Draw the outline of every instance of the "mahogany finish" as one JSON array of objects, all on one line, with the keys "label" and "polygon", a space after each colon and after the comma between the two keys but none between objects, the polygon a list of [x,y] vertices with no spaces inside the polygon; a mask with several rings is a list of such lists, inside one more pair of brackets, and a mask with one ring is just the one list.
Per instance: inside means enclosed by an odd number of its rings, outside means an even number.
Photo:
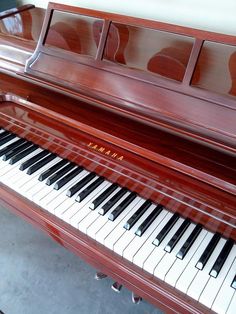
[{"label": "mahogany finish", "polygon": [[92,57],[96,57],[97,49],[93,34],[94,30],[98,35],[95,40],[100,41],[100,32],[96,30],[96,28],[100,29],[101,20],[93,18],[86,16],[79,16],[75,14],[67,13],[63,12],[55,11],[52,16],[50,25],[45,42],[45,46],[59,48],[64,50]]},{"label": "mahogany finish", "polygon": [[12,15],[22,12],[26,10],[28,10],[33,8],[36,6],[29,4],[16,8],[9,9],[1,12],[0,13],[0,20]]},{"label": "mahogany finish", "polygon": [[[197,66],[199,70],[198,73],[194,73],[192,81],[192,85],[209,90],[223,94],[229,94],[236,97],[236,85],[235,81],[236,77],[236,46],[223,45],[219,43],[211,42],[206,41],[203,46],[197,63]],[[217,80],[215,79],[217,76]],[[224,73],[224,75],[221,74]]]},{"label": "mahogany finish", "polygon": [[[192,77],[194,73],[194,85],[201,76],[201,66],[197,65],[198,57],[203,44],[203,40],[218,42],[232,46],[236,44],[236,39],[232,36],[217,34],[164,24],[162,23],[84,9],[50,3],[48,8],[41,35],[37,48],[31,59],[27,62],[26,71],[26,76],[32,79],[37,79],[43,82],[47,81],[74,92],[78,95],[92,96],[103,102],[104,106],[112,108],[117,111],[126,113],[137,119],[167,128],[172,132],[200,140],[231,152],[236,152],[235,123],[235,100],[223,94],[215,93],[211,91],[190,86]],[[105,45],[100,45],[95,59],[82,54],[66,51],[45,45],[51,19],[60,10],[70,13],[71,12],[90,16],[95,18],[104,19],[104,24],[111,24],[111,29],[118,25],[124,25],[126,30],[133,29],[141,31],[144,27],[146,33],[149,28],[158,29],[167,33],[166,37],[173,37],[176,32],[182,35],[176,35],[175,41],[185,40],[186,44],[183,52],[176,51],[176,47],[165,47],[164,60],[172,59],[175,65],[174,69],[181,72],[172,74],[172,78],[182,79],[184,74],[184,79],[182,83],[152,74],[150,71],[157,72],[152,65],[152,59],[155,54],[163,54],[162,47],[159,52],[154,50],[147,64],[149,71],[142,71],[134,69],[135,65],[122,67],[119,63],[127,63],[127,53],[121,62],[118,60],[114,62],[107,61],[107,51],[113,42],[115,48],[121,46],[123,50],[127,50],[130,38],[134,36],[135,32],[120,37],[116,43],[118,37],[109,38],[109,28],[103,28],[101,42],[105,41]],[[135,52],[139,53],[139,45],[146,47],[145,43],[138,43],[136,47],[131,45],[131,58],[134,58]],[[168,73],[164,74],[162,65],[158,73],[170,77]],[[187,62],[191,44],[195,40],[188,62]],[[109,60],[114,59],[114,54],[109,53]],[[155,31],[149,30],[149,36]],[[216,76],[213,81],[219,80]],[[221,122],[227,120],[227,124]]]},{"label": "mahogany finish", "polygon": [[[80,164],[113,182],[117,182],[144,197],[165,205],[168,209],[203,225],[214,232],[219,231],[226,237],[236,238],[236,161],[236,129],[235,68],[236,37],[202,31],[141,19],[50,3],[46,15],[38,44],[34,53],[35,43],[28,36],[34,22],[25,24],[28,31],[21,34],[0,34],[0,46],[5,45],[8,50],[0,50],[0,126],[70,160]],[[140,269],[45,211],[0,184],[0,201],[14,212],[43,230],[58,242],[80,256],[92,265],[126,286],[133,291],[169,313],[209,313],[209,309]],[[140,36],[140,28],[153,29],[163,39],[149,53],[147,43],[141,55],[147,57],[144,66],[135,49],[143,43],[134,39]],[[227,84],[223,85],[221,91],[217,89],[217,79],[229,64]],[[218,66],[219,53],[225,56],[224,65]],[[208,47],[209,42],[216,56],[211,60]],[[216,49],[220,45],[228,46],[227,51]],[[180,49],[179,41],[190,37]],[[106,153],[99,151],[100,147],[105,148]],[[38,33],[41,27],[37,24],[38,29],[33,32]],[[170,62],[171,68],[166,66]]]},{"label": "mahogany finish", "polygon": [[0,30],[1,34],[15,36],[23,39],[37,42],[38,41],[45,13],[44,9],[38,8],[33,7],[35,6],[24,6],[24,9],[14,10],[13,9],[12,14],[9,14],[0,18]]}]

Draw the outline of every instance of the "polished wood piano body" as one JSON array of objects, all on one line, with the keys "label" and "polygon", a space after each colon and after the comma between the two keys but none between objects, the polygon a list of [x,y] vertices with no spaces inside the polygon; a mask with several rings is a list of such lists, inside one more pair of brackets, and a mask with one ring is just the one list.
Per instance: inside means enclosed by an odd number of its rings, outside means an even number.
[{"label": "polished wood piano body", "polygon": [[[169,210],[202,225],[209,231],[221,233],[223,237],[236,240],[235,220],[236,192],[236,37],[193,29],[147,20],[50,3],[47,11],[29,6],[0,14],[0,127],[28,140],[60,156],[83,166],[87,169],[138,194],[145,199],[151,199],[155,204],[160,203]],[[93,266],[168,313],[209,313],[209,308],[120,256],[0,182],[0,200],[2,204],[46,232],[55,240],[81,257]]]}]

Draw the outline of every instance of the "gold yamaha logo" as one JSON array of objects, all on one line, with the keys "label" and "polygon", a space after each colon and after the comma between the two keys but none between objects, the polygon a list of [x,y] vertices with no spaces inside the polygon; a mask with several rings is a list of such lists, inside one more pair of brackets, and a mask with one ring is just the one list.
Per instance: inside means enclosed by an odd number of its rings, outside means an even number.
[{"label": "gold yamaha logo", "polygon": [[119,155],[119,154],[112,151],[106,148],[93,143],[94,142],[90,142],[87,146],[91,149],[108,156],[114,159],[122,161],[125,158],[121,155]]}]

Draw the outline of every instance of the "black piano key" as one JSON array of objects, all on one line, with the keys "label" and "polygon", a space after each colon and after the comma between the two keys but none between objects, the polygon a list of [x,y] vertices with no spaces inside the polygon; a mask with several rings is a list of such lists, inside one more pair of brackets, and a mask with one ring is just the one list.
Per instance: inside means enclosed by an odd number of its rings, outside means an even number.
[{"label": "black piano key", "polygon": [[77,167],[73,170],[63,177],[58,181],[55,183],[53,188],[56,190],[62,189],[61,188],[75,177],[81,172],[82,172],[84,168],[80,166],[78,167]]},{"label": "black piano key", "polygon": [[0,156],[2,156],[13,149],[19,146],[26,141],[24,139],[20,139],[18,140],[13,143],[8,145],[2,149],[0,151]]},{"label": "black piano key", "polygon": [[129,194],[120,204],[120,205],[117,206],[110,214],[108,218],[109,220],[114,221],[125,209],[137,196],[137,194],[133,192]]},{"label": "black piano key", "polygon": [[209,274],[211,276],[215,278],[217,277],[229,254],[234,244],[234,242],[232,239],[228,239],[225,244],[215,262]]},{"label": "black piano key", "polygon": [[26,149],[23,151],[22,151],[16,155],[15,155],[10,159],[9,164],[13,165],[14,164],[23,158],[30,154],[37,149],[38,149],[38,146],[37,145],[33,145],[31,146],[27,149]]},{"label": "black piano key", "polygon": [[0,141],[0,146],[4,145],[5,144],[16,137],[16,135],[12,134],[7,134],[7,135],[2,137]]},{"label": "black piano key", "polygon": [[169,253],[171,252],[182,236],[190,224],[191,222],[189,218],[185,219],[181,225],[173,236],[168,243],[165,248],[165,251]]},{"label": "black piano key", "polygon": [[27,173],[29,175],[31,175],[37,171],[41,168],[43,167],[57,157],[56,156],[55,154],[51,154],[49,155],[48,155],[44,158],[43,158],[28,168]]},{"label": "black piano key", "polygon": [[124,227],[126,230],[130,230],[133,226],[141,217],[146,211],[147,209],[153,203],[149,200],[146,200],[138,209],[128,220],[125,224]]},{"label": "black piano key", "polygon": [[161,212],[163,210],[163,206],[159,204],[153,209],[153,210],[150,214],[143,222],[138,228],[135,233],[136,235],[141,237],[143,234],[152,223],[157,217]]},{"label": "black piano key", "polygon": [[19,169],[22,171],[23,171],[28,168],[32,165],[35,164],[35,163],[49,154],[49,151],[45,150],[42,151],[36,155],[32,157],[26,161],[21,164]]},{"label": "black piano key", "polygon": [[73,186],[68,190],[66,195],[69,197],[71,197],[76,193],[88,183],[96,176],[96,173],[92,172],[91,172],[81,179]]},{"label": "black piano key", "polygon": [[231,284],[231,287],[235,289],[236,291],[236,274]]},{"label": "black piano key", "polygon": [[209,243],[206,248],[202,254],[195,267],[199,269],[200,270],[202,270],[210,257],[215,248],[219,241],[221,237],[219,233],[215,233],[213,237],[211,239]]},{"label": "black piano key", "polygon": [[177,213],[175,213],[168,221],[156,237],[153,242],[153,243],[155,246],[159,246],[159,245],[163,240],[173,226],[179,218],[179,214]]},{"label": "black piano key", "polygon": [[30,142],[25,142],[23,143],[17,147],[8,151],[8,152],[3,155],[2,159],[5,161],[6,161],[13,157],[24,150],[31,146],[33,144]]},{"label": "black piano key", "polygon": [[103,182],[104,182],[104,178],[102,177],[100,177],[98,178],[86,188],[82,191],[79,194],[76,199],[77,202],[81,202],[82,201],[93,191]]},{"label": "black piano key", "polygon": [[113,184],[111,185],[101,194],[94,200],[93,201],[90,205],[90,209],[94,210],[95,209],[106,199],[117,189],[118,185],[117,184]]},{"label": "black piano key", "polygon": [[38,179],[39,181],[43,181],[50,176],[59,169],[63,167],[67,164],[68,164],[68,161],[66,160],[62,160],[60,161],[45,171],[41,174],[39,175]]},{"label": "black piano key", "polygon": [[125,188],[123,188],[117,192],[109,201],[105,203],[99,211],[99,214],[104,215],[121,199],[125,194],[128,190]]},{"label": "black piano key", "polygon": [[5,137],[9,135],[10,133],[7,131],[5,131],[1,133],[0,136],[0,140]]},{"label": "black piano key", "polygon": [[71,163],[67,165],[52,175],[47,179],[46,184],[50,186],[50,185],[59,180],[66,174],[70,172],[76,165],[72,163]]},{"label": "black piano key", "polygon": [[189,236],[188,238],[177,254],[176,257],[180,259],[183,259],[187,253],[198,236],[202,229],[202,226],[199,224],[197,224],[192,232]]}]

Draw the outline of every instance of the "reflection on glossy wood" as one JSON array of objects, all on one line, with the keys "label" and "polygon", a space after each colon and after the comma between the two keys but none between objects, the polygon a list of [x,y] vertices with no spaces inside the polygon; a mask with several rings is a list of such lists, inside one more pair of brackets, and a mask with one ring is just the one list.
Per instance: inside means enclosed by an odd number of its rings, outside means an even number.
[{"label": "reflection on glossy wood", "polygon": [[[97,23],[99,29],[95,32],[93,27],[92,35],[97,51],[95,60],[84,55],[72,53],[68,55],[66,51],[53,49],[40,42],[32,58],[27,62],[26,71],[30,78],[34,77],[43,83],[47,80],[53,84],[64,88],[86,98],[91,96],[99,101],[104,106],[127,114],[141,120],[145,119],[147,123],[157,124],[161,127],[167,127],[171,131],[203,141],[229,151],[235,151],[236,147],[234,113],[230,110],[235,107],[235,101],[225,95],[194,87],[189,86],[202,42],[201,38],[226,42],[232,44],[236,39],[232,36],[210,33],[162,23],[84,9],[79,8],[63,7],[66,11],[77,13],[72,16],[90,15],[94,19],[105,20],[106,25],[120,25],[120,29],[116,28],[116,35],[110,38],[111,46],[109,46],[109,28],[104,26],[100,43],[97,34],[101,33],[101,24]],[[51,12],[57,12],[58,4],[50,4],[42,33],[42,40],[46,36],[50,21]],[[201,68],[198,64],[195,70],[195,74],[192,82],[198,84]],[[144,35],[151,33],[149,43]],[[70,21],[71,13],[64,13]],[[111,60],[106,59],[106,53],[108,52]],[[164,66],[165,61],[173,67]],[[160,61],[158,69],[156,66],[158,59]],[[196,45],[191,49],[194,39]],[[182,80],[185,72],[183,83],[175,80]],[[114,28],[110,27],[110,32],[114,32]],[[160,42],[154,41],[157,36]],[[155,75],[159,71],[162,75]],[[224,110],[227,103],[228,110]],[[148,63],[151,71],[147,69]],[[227,124],[221,122],[228,120]],[[112,44],[115,39],[117,44]],[[141,58],[140,50],[144,58]],[[100,61],[102,54],[104,58]],[[194,36],[199,39],[191,38]],[[129,39],[133,36],[133,40]]]},{"label": "reflection on glossy wood", "polygon": [[149,61],[147,67],[149,71],[174,80],[178,81],[182,81],[185,74],[186,69],[191,51],[192,47],[184,42],[179,42],[177,47],[170,47],[164,48],[159,52],[154,55]]},{"label": "reflection on glossy wood", "polygon": [[23,5],[17,8],[13,8],[0,12],[0,20],[7,17],[11,15],[13,15],[20,12],[34,8],[34,5],[28,4],[24,5]]},{"label": "reflection on glossy wood", "polygon": [[104,51],[104,58],[105,58],[110,61],[115,62],[122,64],[126,64],[125,52],[129,41],[129,28],[125,25],[116,23],[111,23],[107,37],[107,40]]},{"label": "reflection on glossy wood", "polygon": [[205,42],[201,51],[197,64],[196,69],[198,69],[198,72],[195,70],[192,81],[192,85],[205,89],[213,91],[224,94],[228,94],[236,96],[235,86],[236,70],[236,46],[231,46],[217,43],[209,42]]},{"label": "reflection on glossy wood", "polygon": [[[97,48],[95,44],[95,39],[93,36],[93,32],[96,32],[97,36],[96,40],[99,42],[100,40],[100,33],[99,31],[103,24],[103,22],[93,18],[85,16],[62,12],[54,11],[45,43],[46,46],[51,46],[72,52],[88,56],[96,57]],[[97,27],[98,33],[96,30]]]},{"label": "reflection on glossy wood", "polygon": [[235,48],[235,52],[231,54],[230,58],[229,59],[229,70],[232,82],[231,89],[229,90],[229,94],[236,96],[236,46]]},{"label": "reflection on glossy wood", "polygon": [[[160,32],[156,30],[115,23],[112,23],[108,33],[107,44],[104,53],[104,59],[124,64],[129,67],[158,74],[162,76],[174,79],[180,81],[182,81],[192,48],[193,39],[175,34]],[[115,56],[118,49],[123,50],[123,58],[119,61]],[[119,36],[115,36],[115,30]]]},{"label": "reflection on glossy wood", "polygon": [[[25,82],[17,92],[23,96],[30,90],[32,99],[41,105],[26,105],[9,102],[2,103],[2,114],[5,118],[0,120],[3,126],[20,135],[27,125],[29,129],[29,141],[37,133],[37,144],[48,147],[48,134],[50,134],[50,151],[61,152],[62,156],[78,162],[89,160],[84,165],[88,170],[98,157],[100,166],[95,168],[99,175],[104,175],[112,181],[116,181],[132,190],[134,189],[144,197],[153,199],[154,202],[159,202],[162,194],[161,202],[174,212],[177,208],[183,216],[186,211],[186,205],[176,206],[184,198],[185,204],[191,204],[190,200],[194,200],[194,210],[188,214],[196,223],[201,222],[211,230],[215,228],[224,232],[236,232],[226,227],[225,223],[231,224],[234,218],[236,177],[234,164],[234,158],[206,148],[171,135],[167,133],[141,124],[99,108],[88,106],[81,102],[77,102],[67,97],[60,96],[60,102],[58,95],[39,88],[34,92]],[[123,161],[116,162],[109,156],[104,156],[89,149],[88,143],[92,142],[116,152],[124,157]],[[3,84],[13,91],[17,84],[14,78],[10,84]],[[173,194],[175,190],[175,198],[180,201],[168,202]],[[81,157],[79,149],[89,152],[90,157],[86,154]],[[161,190],[165,186],[167,197],[163,197]],[[218,219],[225,221],[220,227]],[[198,213],[199,208],[204,209],[204,213]],[[211,219],[208,214],[215,217],[216,221]],[[215,188],[214,185],[218,183],[222,185]],[[108,168],[105,174],[104,171],[106,164]],[[50,100],[57,98],[57,102]],[[113,126],[119,124],[119,128]],[[20,121],[19,128],[17,122]],[[67,153],[71,150],[71,155]]]},{"label": "reflection on glossy wood", "polygon": [[39,37],[42,25],[45,12],[44,9],[36,8],[34,8],[29,10],[25,10],[19,13],[12,15],[9,16],[1,20],[0,21],[0,32],[4,34],[7,34],[26,39],[31,40],[37,41]]},{"label": "reflection on glossy wood", "polygon": [[[236,150],[235,98],[189,86],[203,40],[218,42],[234,46],[236,37],[212,33],[141,19],[50,3],[39,44],[24,73],[25,55],[32,53],[35,43],[31,40],[0,33],[0,44],[12,49],[11,59],[4,52],[0,57],[0,94],[0,126],[70,160],[82,165],[87,169],[123,186],[156,203],[160,203],[170,210],[201,224],[208,230],[221,232],[225,237],[231,237],[236,241],[236,180],[235,156]],[[205,307],[113,253],[67,224],[0,184],[0,202],[45,231],[56,241],[74,252],[99,269],[168,313],[210,313]],[[201,53],[205,62],[204,67],[197,65],[192,83],[202,85],[202,75],[211,66],[218,65],[216,57],[211,61],[210,49],[205,46]],[[234,89],[235,71],[235,50],[228,53],[229,79],[228,91]],[[151,29],[160,29],[152,32],[166,34],[158,43],[153,44],[155,36],[151,37],[150,51],[143,37]],[[120,160],[91,148],[89,142],[125,157]],[[59,16],[51,26],[47,40],[50,44],[44,45],[44,39],[48,32],[52,10]],[[81,16],[91,16],[90,24],[87,17],[79,24]],[[145,58],[144,62],[139,56],[140,50]],[[102,60],[103,52],[110,57]],[[192,39],[182,42],[185,37]],[[52,44],[62,48],[57,50]],[[169,60],[171,68],[166,66]],[[57,12],[65,10],[65,14]]]}]

